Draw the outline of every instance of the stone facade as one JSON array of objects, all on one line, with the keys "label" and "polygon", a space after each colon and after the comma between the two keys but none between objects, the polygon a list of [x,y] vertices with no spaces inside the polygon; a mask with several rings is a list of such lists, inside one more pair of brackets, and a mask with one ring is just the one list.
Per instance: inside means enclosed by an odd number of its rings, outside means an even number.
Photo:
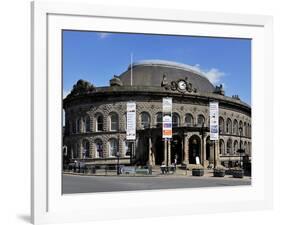
[{"label": "stone facade", "polygon": [[[176,154],[179,164],[193,164],[195,155],[199,156],[201,164],[207,166],[215,160],[226,165],[239,161],[238,149],[245,149],[245,154],[251,157],[251,108],[239,99],[225,96],[215,88],[213,93],[201,91],[183,92],[177,89],[168,88],[160,84],[148,86],[122,86],[121,76],[120,80],[116,75],[110,87],[97,88],[90,85],[91,90],[80,88],[80,94],[76,91],[64,99],[65,121],[65,128],[63,141],[68,150],[68,155],[71,160],[78,159],[84,159],[87,163],[100,164],[115,164],[117,159],[117,152],[121,164],[144,164],[157,165],[168,159],[169,163],[173,163]],[[167,143],[162,141],[161,115],[162,109],[162,98],[168,96],[173,98],[173,140]],[[135,143],[126,143],[126,105],[128,101],[136,101],[137,113],[136,121],[137,129],[137,138]],[[215,143],[209,141],[209,101],[219,101],[220,131],[220,140]],[[169,150],[164,153],[164,148]],[[201,87],[199,82],[196,86]]]}]

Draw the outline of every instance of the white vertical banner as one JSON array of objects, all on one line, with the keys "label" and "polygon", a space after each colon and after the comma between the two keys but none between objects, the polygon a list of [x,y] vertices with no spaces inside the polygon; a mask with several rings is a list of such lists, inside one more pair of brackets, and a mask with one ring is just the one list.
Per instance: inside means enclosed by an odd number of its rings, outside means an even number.
[{"label": "white vertical banner", "polygon": [[165,138],[172,138],[172,98],[168,97],[164,97],[166,98],[163,98],[163,104],[162,102],[163,109],[163,113],[162,122],[163,120],[162,129],[162,137]]},{"label": "white vertical banner", "polygon": [[135,140],[136,138],[136,103],[134,102],[127,102],[127,119],[126,123],[127,123],[126,135],[126,139],[129,140]]},{"label": "white vertical banner", "polygon": [[219,140],[219,103],[217,102],[211,102],[209,103],[210,121],[210,140]]}]

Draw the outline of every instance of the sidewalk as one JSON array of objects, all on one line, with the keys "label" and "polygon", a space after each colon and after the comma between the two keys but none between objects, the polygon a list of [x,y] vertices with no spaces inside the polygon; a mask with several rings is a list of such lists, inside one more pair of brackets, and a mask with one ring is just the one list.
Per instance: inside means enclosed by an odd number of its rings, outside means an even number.
[{"label": "sidewalk", "polygon": [[171,172],[163,174],[160,169],[161,168],[153,168],[152,170],[152,174],[147,175],[145,174],[121,174],[117,175],[116,171],[109,171],[105,172],[104,170],[99,171],[97,170],[95,174],[91,173],[85,173],[65,172],[64,170],[63,174],[68,175],[89,176],[103,176],[128,177],[185,177],[197,179],[199,178],[208,179],[213,178],[211,179],[236,179],[251,180],[251,177],[247,176],[245,176],[242,178],[235,178],[231,175],[226,175],[223,177],[214,177],[213,174],[213,170],[211,169],[205,169],[204,171],[204,175],[199,177],[195,176],[192,176],[192,171],[190,170],[177,169],[175,172]]}]

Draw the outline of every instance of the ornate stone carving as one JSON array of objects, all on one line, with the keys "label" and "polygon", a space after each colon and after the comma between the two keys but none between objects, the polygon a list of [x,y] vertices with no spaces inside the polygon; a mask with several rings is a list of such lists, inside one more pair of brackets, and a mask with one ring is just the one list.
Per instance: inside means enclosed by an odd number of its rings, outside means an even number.
[{"label": "ornate stone carving", "polygon": [[110,86],[123,86],[123,84],[119,77],[115,75],[114,76],[110,81]]},{"label": "ornate stone carving", "polygon": [[232,95],[232,98],[237,100],[241,100],[240,99],[239,95]]},{"label": "ornate stone carving", "polygon": [[223,86],[221,83],[220,85],[215,87],[214,93],[216,94],[225,95],[225,90],[224,92]]},{"label": "ornate stone carving", "polygon": [[170,85],[169,82],[167,80],[167,76],[164,72],[163,77],[161,84],[161,87],[164,87],[166,91],[167,90],[178,91],[182,93],[196,93],[197,91],[197,89],[195,88],[193,88],[192,83],[188,82],[188,78],[186,76],[185,79],[180,79],[176,81],[171,81]]},{"label": "ornate stone carving", "polygon": [[167,87],[168,85],[167,76],[164,72],[163,77],[161,84],[162,87]]}]

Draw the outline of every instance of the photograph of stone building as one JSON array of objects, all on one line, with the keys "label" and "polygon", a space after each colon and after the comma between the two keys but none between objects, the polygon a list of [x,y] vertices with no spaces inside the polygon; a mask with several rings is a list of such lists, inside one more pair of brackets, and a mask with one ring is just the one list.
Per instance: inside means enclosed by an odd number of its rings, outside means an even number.
[{"label": "photograph of stone building", "polygon": [[[157,176],[165,174],[184,175],[188,176],[188,171],[195,171],[197,167],[208,174],[210,169],[227,170],[235,178],[235,170],[244,170],[251,175],[251,161],[252,157],[251,140],[250,69],[250,41],[246,40],[211,39],[204,38],[155,35],[121,34],[90,32],[87,37],[95,38],[93,50],[100,49],[96,52],[91,51],[91,42],[84,38],[85,33],[73,32],[73,36],[69,36],[64,47],[64,71],[63,78],[66,92],[63,99],[63,148],[62,160],[65,183],[66,193],[83,192],[77,181],[65,175],[81,173],[107,175],[110,170],[111,175],[134,174],[140,173],[152,176]],[[163,101],[166,97],[172,100],[171,120],[171,138],[163,138]],[[214,141],[210,136],[210,103],[218,103],[218,139]],[[127,138],[127,106],[129,102],[135,104],[135,137],[132,141]],[[194,59],[199,60],[196,65],[174,60],[180,57],[190,57],[183,49],[185,47],[194,48],[194,54],[201,53]],[[228,69],[240,75],[226,75],[214,67],[208,71],[201,68],[201,62],[208,64],[212,62]],[[128,56],[125,47],[136,48],[141,56],[141,60],[131,60],[115,57],[123,54]],[[98,76],[92,75],[84,76],[75,75],[84,70],[94,74],[95,68],[99,68],[98,72],[108,74],[107,70],[111,71],[111,75]],[[233,185],[250,184],[250,178],[240,182],[225,180],[225,185]],[[209,57],[206,48],[210,50],[215,46],[218,53],[214,59]],[[205,186],[216,186],[220,184],[207,182]],[[97,189],[91,190],[86,187],[85,192],[98,191],[104,191]],[[234,66],[231,60],[235,60],[240,66]],[[142,181],[143,189],[147,189],[145,185],[147,181]],[[111,191],[122,190],[114,187]],[[76,185],[76,189],[66,189]],[[167,43],[172,45],[165,50]],[[113,66],[106,67],[111,61]],[[167,179],[167,188],[171,184]],[[155,181],[155,189],[159,188]],[[120,178],[120,183],[125,184]],[[225,75],[225,79],[220,78]],[[241,96],[246,96],[244,100]]]},{"label": "photograph of stone building", "polygon": [[[117,159],[117,152],[119,152],[120,164],[161,165],[165,157],[162,136],[162,97],[172,97],[173,101],[173,137],[169,147],[168,159],[169,163],[174,162],[175,155],[177,155],[179,164],[195,164],[195,157],[199,156],[203,166],[207,167],[210,163],[214,163],[214,147],[209,138],[209,101],[218,101],[220,109],[219,123],[220,139],[216,146],[217,152],[215,156],[222,164],[229,166],[238,162],[240,156],[237,151],[241,144],[247,155],[251,157],[251,107],[235,96],[229,97],[225,95],[222,86],[213,86],[208,79],[188,66],[179,63],[157,60],[147,60],[134,63],[128,70],[118,76],[114,76],[110,81],[110,87],[96,87],[87,81],[79,80],[74,86],[71,92],[64,100],[64,106],[66,123],[64,137],[64,143],[67,147],[71,159],[84,159],[87,163],[102,164],[115,164]],[[126,141],[126,105],[127,101],[135,101],[137,108],[137,138],[135,143]],[[133,70],[133,83],[131,86],[131,70]]]}]

